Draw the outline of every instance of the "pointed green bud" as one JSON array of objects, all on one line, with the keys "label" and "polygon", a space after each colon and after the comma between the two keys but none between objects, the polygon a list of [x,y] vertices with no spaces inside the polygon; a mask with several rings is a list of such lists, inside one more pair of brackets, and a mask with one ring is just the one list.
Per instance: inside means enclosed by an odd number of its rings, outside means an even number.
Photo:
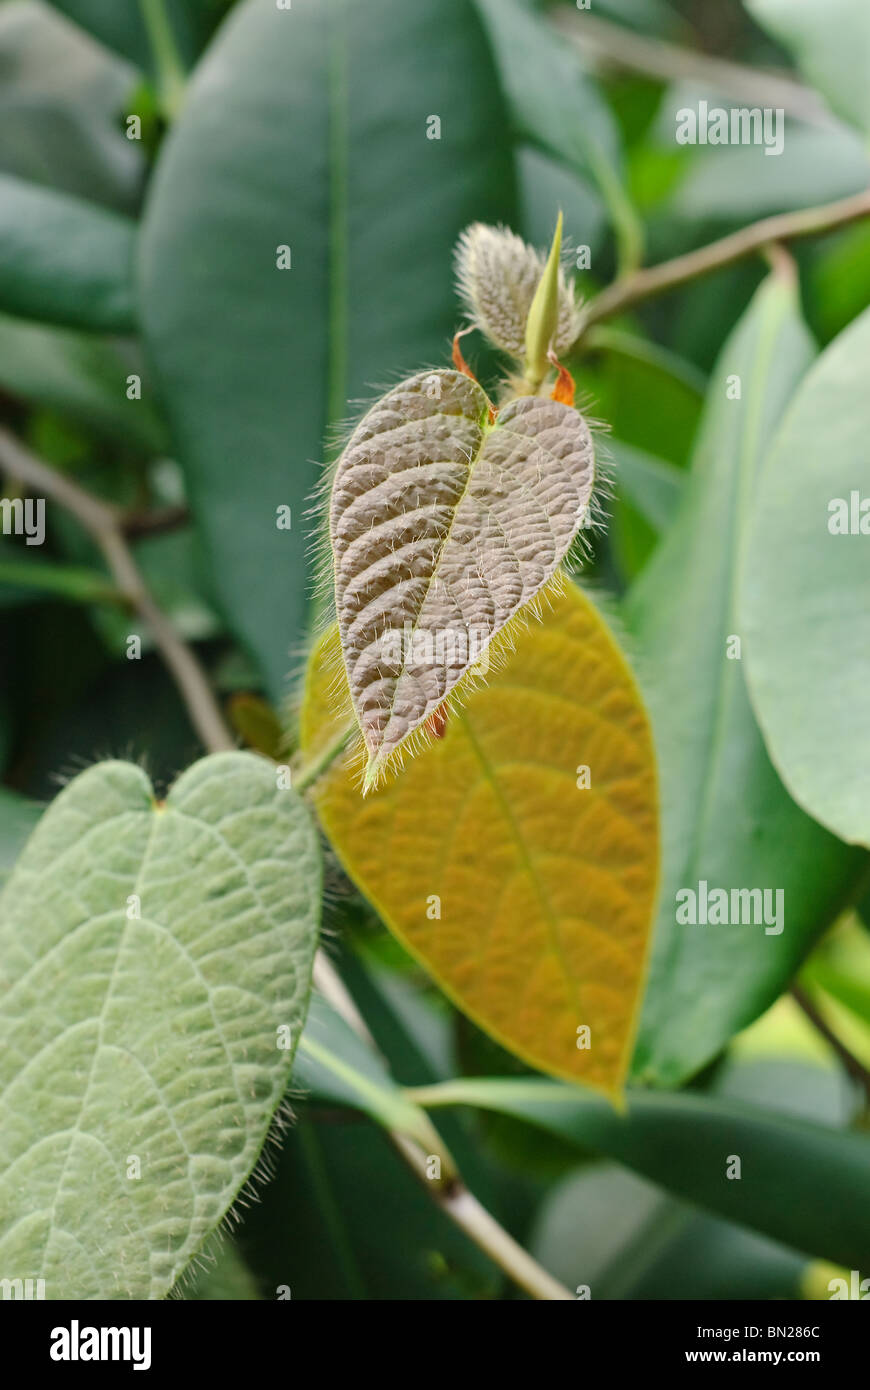
[{"label": "pointed green bud", "polygon": [[548,353],[558,333],[559,322],[560,259],[561,255],[563,216],[560,210],[549,255],[535,292],[527,318],[525,334],[525,375],[529,385],[536,389],[550,369]]}]

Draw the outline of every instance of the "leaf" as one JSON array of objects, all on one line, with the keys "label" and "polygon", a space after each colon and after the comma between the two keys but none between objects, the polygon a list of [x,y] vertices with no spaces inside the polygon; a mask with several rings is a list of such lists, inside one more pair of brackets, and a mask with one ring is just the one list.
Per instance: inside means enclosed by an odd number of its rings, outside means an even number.
[{"label": "leaf", "polygon": [[520,229],[527,244],[544,246],[551,232],[553,209],[563,208],[567,243],[573,247],[587,245],[593,258],[607,236],[606,214],[601,198],[590,181],[579,176],[532,145],[520,145],[516,152],[521,211]]},{"label": "leaf", "polygon": [[247,692],[238,692],[227,702],[227,714],[233,728],[248,747],[278,762],[288,751],[287,738],[281,721],[271,705],[258,696]]},{"label": "leaf", "polygon": [[[870,1267],[870,1209],[864,1199],[870,1154],[870,1139],[867,1135],[831,1129],[765,1109],[694,1093],[666,1094],[629,1091],[624,1115],[599,1098],[582,1098],[575,1089],[536,1079],[518,1081],[486,1078],[457,1080],[409,1092],[409,1097],[428,1106],[467,1104],[515,1116],[625,1165],[679,1198],[799,1250],[858,1269]],[[741,1180],[727,1180],[725,1175],[730,1154],[741,1159]]]},{"label": "leaf", "polygon": [[126,139],[120,121],[135,78],[135,72],[44,4],[8,0],[0,6],[0,70],[4,75],[0,94],[0,170],[129,213],[137,208],[145,161],[140,143]]},{"label": "leaf", "polygon": [[870,802],[867,791],[865,752],[870,744],[870,710],[867,695],[870,672],[870,609],[867,602],[867,564],[870,499],[870,467],[866,445],[870,411],[865,367],[870,346],[870,311],[866,311],[828,347],[802,385],[765,462],[748,546],[742,606],[750,694],[772,759],[795,800],[844,841],[870,845]]},{"label": "leaf", "polygon": [[[101,43],[121,54],[138,67],[150,70],[153,64],[152,50],[144,17],[143,0],[91,0],[51,0],[52,4],[78,25],[92,33]],[[233,0],[165,0],[167,21],[182,58],[188,62],[193,62],[207,42],[212,29]]]},{"label": "leaf", "polygon": [[185,1277],[177,1290],[178,1297],[187,1301],[214,1301],[231,1302],[260,1300],[255,1279],[235,1244],[224,1238],[214,1250],[204,1252],[202,1264],[193,1272],[190,1281]]},{"label": "leaf", "polygon": [[[515,192],[510,140],[491,61],[470,0],[371,0],[365,5],[296,0],[291,11],[279,11],[272,0],[248,0],[232,13],[191,80],[184,110],[163,150],[150,192],[142,238],[141,312],[194,508],[226,615],[258,661],[271,699],[283,697],[292,648],[305,633],[312,570],[304,516],[328,431],[345,417],[349,400],[372,396],[373,385],[440,358],[455,326],[451,263],[454,241],[469,221],[512,221]],[[275,526],[279,505],[292,511],[292,532]],[[293,268],[279,271],[275,253],[288,245]],[[428,115],[441,119],[440,140],[427,138]]]},{"label": "leaf", "polygon": [[571,364],[581,398],[587,392],[594,401],[595,412],[606,421],[616,439],[682,467],[687,463],[697,431],[707,383],[702,373],[685,359],[637,335],[603,326],[591,329],[588,342],[589,354]]},{"label": "leaf", "polygon": [[319,1100],[361,1109],[383,1126],[411,1136],[427,1145],[430,1137],[428,1121],[424,1112],[406,1099],[375,1051],[365,1046],[322,997],[314,993],[294,1072],[294,1084],[301,1084]]},{"label": "leaf", "polygon": [[[798,314],[793,287],[772,277],[765,282],[725,346],[710,384],[707,408],[680,514],[627,600],[626,616],[641,645],[641,668],[648,683],[661,773],[665,847],[663,885],[649,986],[635,1061],[635,1074],[661,1085],[682,1082],[709,1061],[734,1033],[757,1017],[782,990],[815,938],[837,912],[861,867],[857,858],[794,807],[767,758],[747,697],[741,661],[727,657],[729,640],[742,632],[736,609],[738,573],[761,460],[783,410],[810,360],[811,347]],[[767,889],[784,893],[784,929],[769,935],[763,924],[679,925],[675,893],[684,888],[699,892],[702,879],[713,889]],[[780,562],[780,525],[764,541]],[[742,398],[728,399],[733,394],[739,377]]]},{"label": "leaf", "polygon": [[11,176],[0,174],[0,311],[75,328],[124,331],[133,328],[132,265],[135,224],[116,213]]},{"label": "leaf", "polygon": [[[464,230],[458,242],[456,256],[457,279],[466,310],[474,326],[495,345],[525,365],[526,380],[536,388],[551,370],[546,351],[552,346],[557,355],[568,351],[579,333],[581,322],[573,284],[567,280],[561,263],[562,213],[558,214],[555,237],[548,258],[510,231],[477,222]],[[536,351],[530,356],[528,333],[536,331],[541,340]],[[532,312],[542,321],[533,323]],[[548,323],[544,306],[551,316]]]},{"label": "leaf", "polygon": [[[510,1050],[536,1066],[615,1094],[622,1083],[631,1045],[657,876],[656,784],[650,733],[635,685],[616,644],[588,599],[571,584],[552,599],[545,621],[522,632],[503,666],[448,719],[444,737],[433,741],[403,772],[362,801],[353,768],[336,766],[313,787],[319,816],[343,866],[404,946],[417,958],[459,1008]],[[310,666],[303,717],[303,744],[314,759],[350,716],[333,679],[337,644],[334,631],[319,644]],[[591,788],[578,789],[578,765],[591,768]],[[591,1027],[591,1049],[578,1048],[578,1027]]]},{"label": "leaf", "polygon": [[529,1252],[547,1269],[569,1287],[586,1284],[594,1301],[608,1300],[793,1299],[799,1297],[800,1278],[809,1265],[806,1257],[728,1222],[706,1216],[615,1164],[597,1164],[571,1174],[545,1195],[529,1244]]},{"label": "leaf", "polygon": [[[162,453],[166,444],[164,426],[151,400],[147,378],[135,344],[129,340],[104,338],[87,333],[52,327],[0,314],[0,388],[31,403],[49,406],[105,436],[148,454]],[[142,399],[126,398],[128,375],[138,375],[142,383]]]},{"label": "leaf", "polygon": [[[759,146],[698,147],[685,177],[680,183],[668,208],[679,218],[694,223],[723,222],[741,225],[770,214],[800,209],[862,191],[870,179],[870,158],[864,143],[848,127],[808,127],[788,126],[781,155],[767,158]],[[674,112],[687,102],[683,91],[670,104]],[[710,91],[704,88],[698,95],[707,100]],[[668,137],[674,129],[672,114]]]},{"label": "leaf", "polygon": [[103,574],[96,570],[34,559],[26,549],[19,557],[6,559],[7,547],[1,547],[0,552],[0,608],[20,603],[30,602],[46,593],[55,595],[67,601],[81,603],[122,601],[119,592]]},{"label": "leaf", "polygon": [[475,0],[495,52],[515,132],[584,177],[591,177],[596,184],[606,181],[606,171],[618,172],[620,160],[617,126],[595,81],[587,75],[575,51],[540,18],[517,0]]},{"label": "leaf", "polygon": [[359,423],[337,465],[330,502],[330,537],[334,559],[336,609],[349,688],[369,756],[364,787],[373,786],[394,753],[443,702],[464,675],[484,658],[491,639],[540,592],[567,554],[588,513],[594,479],[593,441],[584,419],[570,406],[530,396],[510,401],[490,424],[488,398],[476,382],[456,371],[419,372],[389,392]]},{"label": "leaf", "polygon": [[504,1286],[503,1274],[435,1202],[377,1126],[364,1122],[349,1127],[334,1123],[334,1108],[331,1116],[317,1117],[303,1109],[281,1149],[274,1178],[244,1216],[244,1248],[269,1299],[290,1287],[293,1303],[315,1300],[419,1301],[463,1298],[493,1300]]},{"label": "leaf", "polygon": [[0,787],[0,884],[2,884],[13,866],[21,847],[39,818],[39,808],[25,798],[5,787]]},{"label": "leaf", "polygon": [[816,244],[805,279],[810,321],[826,344],[857,317],[870,302],[870,227],[865,219],[852,226],[844,228]]},{"label": "leaf", "polygon": [[791,51],[807,80],[822,93],[834,111],[865,134],[870,134],[870,89],[867,84],[870,73],[870,13],[864,0],[828,0],[823,8],[813,0],[744,0],[747,9],[756,21]]},{"label": "leaf", "polygon": [[[316,832],[296,794],[277,790],[271,765],[249,754],[229,753],[206,758],[184,774],[161,804],[140,768],[118,761],[99,764],[74,779],[49,809],[24,851],[0,899],[0,978],[4,1002],[0,1024],[0,1267],[16,1277],[45,1278],[48,1298],[160,1298],[222,1220],[254,1164],[285,1085],[305,1014],[319,916],[320,870]],[[141,1179],[129,1176],[134,1157],[140,1162]]]}]

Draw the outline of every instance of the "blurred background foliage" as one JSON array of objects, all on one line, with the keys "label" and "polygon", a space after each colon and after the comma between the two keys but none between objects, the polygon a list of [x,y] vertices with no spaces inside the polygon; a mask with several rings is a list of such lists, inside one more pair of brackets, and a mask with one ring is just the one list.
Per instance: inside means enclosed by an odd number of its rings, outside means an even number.
[{"label": "blurred background foliage", "polygon": [[[870,181],[864,0],[837,0],[839,28],[793,35],[773,0],[595,0],[592,11],[516,0],[294,0],[278,39],[272,0],[0,0],[0,418],[45,461],[118,507],[152,593],[205,663],[241,741],[272,755],[291,752],[295,679],[315,615],[312,492],[349,418],[382,387],[426,363],[445,364],[460,315],[452,284],[452,247],[469,221],[503,222],[541,246],[561,206],[570,242],[591,252],[577,282],[586,299],[634,264],[670,258],[769,214],[805,208],[864,189]],[[611,1298],[797,1298],[817,1289],[825,1223],[844,1234],[837,1249],[870,1270],[867,1220],[856,1220],[867,1108],[859,1067],[870,1067],[870,963],[863,851],[841,844],[796,808],[769,765],[744,694],[738,694],[731,752],[698,853],[740,860],[734,882],[785,882],[802,915],[799,932],[747,959],[691,954],[649,1003],[636,1074],[651,1086],[682,1084],[691,1120],[666,1104],[616,1142],[590,1113],[588,1147],[557,1126],[532,1127],[520,1108],[480,1102],[444,1117],[443,1132],[473,1190],[557,1277]],[[745,354],[749,388],[784,407],[808,361],[870,304],[870,221],[793,245],[800,286],[769,369],[759,375],[751,351],[778,289],[754,298],[767,269],[757,256],[709,275],[596,328],[571,364],[583,404],[603,423],[612,479],[608,526],[594,534],[584,580],[620,604],[626,643],[672,710],[672,731],[657,723],[664,776],[682,776],[680,739],[718,698],[708,635],[721,642],[740,529],[727,520],[738,465],[709,385],[725,342]],[[146,636],[142,662],[125,660],[129,620],[94,547],[71,520],[49,503],[47,543],[40,549],[0,536],[0,874],[62,778],[103,755],[133,756],[164,783],[201,751],[185,709]],[[310,1298],[512,1298],[496,1268],[431,1205],[371,1119],[314,1092],[273,1157],[274,1174],[218,1252],[179,1292],[186,1297],[273,1297],[279,1285]],[[453,1010],[406,957],[333,863],[326,924],[344,976],[399,1082],[419,1088],[465,1077],[522,1078],[527,1070]],[[739,1116],[766,1116],[749,1147],[773,1175],[783,1153],[803,1176],[799,1200],[734,1221],[690,1173],[695,1146]],[[757,147],[678,147],[675,111],[698,102],[784,107],[786,149],[774,160]],[[472,338],[465,353],[488,386],[502,366]],[[823,1032],[827,1026],[860,1064],[850,1075]],[[787,990],[797,969],[815,1024]],[[661,1146],[684,1165],[661,1174],[653,1158]],[[21,484],[7,467],[0,492],[13,498]],[[275,270],[278,247],[290,247],[292,271]],[[274,526],[277,508],[291,508],[292,530]],[[706,484],[687,496],[691,460]],[[441,140],[425,138],[430,115],[441,117]],[[696,834],[688,789],[685,836]],[[738,792],[751,812],[734,816]]]}]

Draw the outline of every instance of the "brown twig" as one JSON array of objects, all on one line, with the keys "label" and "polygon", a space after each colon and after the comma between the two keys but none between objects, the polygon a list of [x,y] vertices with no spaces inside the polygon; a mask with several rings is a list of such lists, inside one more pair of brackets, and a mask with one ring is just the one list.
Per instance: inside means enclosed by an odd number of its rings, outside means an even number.
[{"label": "brown twig", "polygon": [[574,7],[553,11],[551,21],[578,49],[583,57],[602,67],[613,67],[634,72],[668,83],[683,81],[700,83],[709,90],[756,106],[782,108],[788,115],[820,127],[835,128],[839,123],[814,91],[785,73],[754,69],[667,41],[642,35],[586,11],[578,12]]},{"label": "brown twig", "polygon": [[837,1055],[847,1073],[863,1091],[866,1103],[870,1104],[870,1072],[849,1050],[827,1023],[802,986],[794,984],[791,989],[792,996],[808,1019]]},{"label": "brown twig", "polygon": [[212,751],[234,748],[236,744],[228,729],[204,671],[192,649],[180,638],[172,624],[153,600],[123,534],[119,509],[89,494],[70,478],[57,472],[37,457],[7,430],[0,428],[0,463],[29,488],[55,501],[74,516],[97,544],[123,598],[147,625],[159,653],[178,686],[194,727],[204,746]]},{"label": "brown twig", "polygon": [[827,232],[870,215],[870,189],[832,203],[795,212],[768,217],[707,245],[657,265],[639,270],[619,279],[591,300],[586,310],[580,337],[594,324],[622,313],[640,302],[678,287],[700,276],[730,265],[748,255],[777,243]]},{"label": "brown twig", "polygon": [[123,534],[129,539],[170,532],[180,528],[190,520],[189,509],[183,504],[159,507],[146,511],[135,510],[120,513],[119,521]]}]

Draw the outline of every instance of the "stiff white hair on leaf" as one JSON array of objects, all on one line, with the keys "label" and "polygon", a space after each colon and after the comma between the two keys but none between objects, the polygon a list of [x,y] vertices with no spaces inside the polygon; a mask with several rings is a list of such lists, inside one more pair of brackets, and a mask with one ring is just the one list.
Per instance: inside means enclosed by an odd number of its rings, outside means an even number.
[{"label": "stiff white hair on leaf", "polygon": [[495,415],[481,386],[459,371],[443,370],[420,372],[389,391],[359,422],[335,468],[329,510],[329,532],[340,642],[349,693],[368,756],[363,789],[372,787],[396,752],[408,748],[496,636],[550,582],[587,520],[595,478],[592,436],[585,419],[570,405],[530,395],[511,400]]}]

